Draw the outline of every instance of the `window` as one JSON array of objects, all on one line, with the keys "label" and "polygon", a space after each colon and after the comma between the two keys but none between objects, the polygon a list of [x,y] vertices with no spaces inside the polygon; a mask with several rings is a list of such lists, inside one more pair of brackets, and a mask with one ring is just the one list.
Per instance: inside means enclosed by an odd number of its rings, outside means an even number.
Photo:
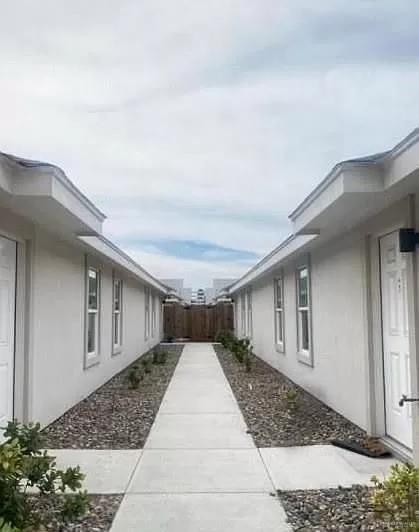
[{"label": "window", "polygon": [[302,266],[297,271],[297,314],[298,336],[298,349],[299,357],[301,361],[312,365],[311,332],[310,286],[309,277],[309,271],[308,266]]},{"label": "window", "polygon": [[89,266],[87,267],[86,282],[86,345],[85,368],[89,367],[97,362],[99,358],[100,345],[100,271],[93,267]]},{"label": "window", "polygon": [[119,353],[121,351],[122,341],[122,280],[118,278],[114,277],[113,280],[113,321],[112,325],[113,329],[112,333],[113,341],[113,354]]},{"label": "window", "polygon": [[238,336],[239,332],[239,300],[237,295],[234,301],[234,321],[235,335]]},{"label": "window", "polygon": [[156,298],[153,294],[152,297],[152,335],[154,338],[156,331]]},{"label": "window", "polygon": [[252,334],[252,294],[251,289],[249,289],[246,294],[247,319],[246,322],[247,327],[246,330],[246,336],[251,338]]},{"label": "window", "polygon": [[245,295],[243,292],[240,297],[241,297],[241,334],[242,336],[246,336],[246,304]]},{"label": "window", "polygon": [[145,339],[147,340],[150,336],[150,298],[151,294],[149,288],[145,287],[144,291],[145,297]]},{"label": "window", "polygon": [[285,352],[284,329],[284,297],[283,280],[282,276],[274,280],[275,300],[275,343],[277,347],[281,352]]}]

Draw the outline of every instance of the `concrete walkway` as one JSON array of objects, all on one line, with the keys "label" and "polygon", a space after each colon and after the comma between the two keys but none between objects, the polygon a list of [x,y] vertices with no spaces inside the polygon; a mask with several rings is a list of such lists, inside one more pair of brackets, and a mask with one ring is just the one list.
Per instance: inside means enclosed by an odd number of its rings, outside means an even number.
[{"label": "concrete walkway", "polygon": [[187,344],[164,399],[112,527],[112,532],[244,532],[280,532],[289,530],[284,512],[278,500],[269,494],[275,490],[260,454],[250,437],[236,401],[210,344]]},{"label": "concrete walkway", "polygon": [[369,483],[372,475],[385,476],[394,460],[388,459],[370,459],[327,445],[281,448],[256,449],[250,436],[236,401],[211,344],[187,344],[166,393],[146,443],[144,450],[51,450],[50,454],[56,456],[59,467],[80,465],[86,476],[85,486],[89,493],[101,494],[120,493],[125,494],[111,532],[281,532],[289,530],[281,504],[272,494],[275,490],[316,489]]}]

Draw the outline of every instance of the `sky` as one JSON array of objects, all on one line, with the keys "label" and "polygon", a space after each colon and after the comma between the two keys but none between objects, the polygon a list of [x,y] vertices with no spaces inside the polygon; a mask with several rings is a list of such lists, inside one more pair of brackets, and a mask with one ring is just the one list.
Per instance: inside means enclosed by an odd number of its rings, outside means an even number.
[{"label": "sky", "polygon": [[0,151],[57,164],[78,187],[108,216],[103,232],[158,278],[182,277],[190,287],[210,286],[212,278],[237,278],[292,231],[287,216],[339,160],[385,151],[419,125],[419,2],[412,0],[191,0],[2,0],[0,24]]}]

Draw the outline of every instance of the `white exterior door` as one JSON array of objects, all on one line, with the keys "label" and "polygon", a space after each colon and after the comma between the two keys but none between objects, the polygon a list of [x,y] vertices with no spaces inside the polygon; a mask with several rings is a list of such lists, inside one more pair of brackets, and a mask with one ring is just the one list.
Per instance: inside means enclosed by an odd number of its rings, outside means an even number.
[{"label": "white exterior door", "polygon": [[389,436],[398,441],[408,448],[412,448],[412,413],[410,403],[405,403],[402,407],[398,404],[403,394],[410,396],[410,371],[409,328],[407,293],[407,271],[406,256],[399,252],[399,239],[397,231],[380,238],[381,281],[384,364],[385,401],[386,431]]},{"label": "white exterior door", "polygon": [[[16,269],[16,242],[0,237],[0,429],[5,426],[13,417],[14,375],[14,354],[15,332],[15,291]],[[0,430],[0,442],[3,437],[3,431]]]}]

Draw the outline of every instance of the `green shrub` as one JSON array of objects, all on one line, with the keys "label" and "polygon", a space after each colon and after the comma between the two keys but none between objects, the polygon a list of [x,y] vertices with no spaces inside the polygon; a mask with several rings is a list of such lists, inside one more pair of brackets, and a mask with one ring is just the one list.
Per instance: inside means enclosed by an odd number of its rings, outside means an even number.
[{"label": "green shrub", "polygon": [[251,351],[252,347],[248,338],[244,338],[242,339],[234,339],[231,345],[230,349],[237,360],[241,363],[245,362],[247,358]]},{"label": "green shrub", "polygon": [[156,350],[153,352],[152,363],[155,365],[164,365],[166,362],[168,357],[168,353],[165,351]]},{"label": "green shrub", "polygon": [[288,409],[292,410],[296,409],[299,403],[299,392],[297,388],[291,388],[286,391],[285,395],[285,399],[287,404]]},{"label": "green shrub", "polygon": [[130,369],[127,376],[128,386],[129,384],[130,389],[138,389],[140,383],[143,378],[143,374],[137,366],[134,366],[130,368]]},{"label": "green shrub", "polygon": [[382,481],[374,476],[372,480],[374,487],[371,501],[376,515],[383,520],[391,522],[393,527],[392,530],[402,532],[419,532],[419,469],[410,464],[396,464],[391,467],[390,475]]},{"label": "green shrub", "polygon": [[220,331],[217,333],[215,338],[216,342],[221,343],[222,346],[226,349],[231,349],[232,342],[234,341],[234,336],[232,332],[228,330],[223,330],[225,331]]},{"label": "green shrub", "polygon": [[152,372],[152,368],[153,360],[152,358],[147,356],[142,361],[142,363],[144,370],[145,373],[148,374]]},{"label": "green shrub", "polygon": [[250,373],[252,369],[252,362],[251,353],[246,353],[244,360],[246,373],[247,372]]},{"label": "green shrub", "polygon": [[2,518],[0,518],[0,532],[20,532],[17,528],[13,527]]},{"label": "green shrub", "polygon": [[68,489],[72,494],[58,499],[59,508],[57,514],[62,523],[73,521],[86,513],[88,506],[87,493],[81,490],[84,477],[79,467],[57,470],[55,458],[48,455],[46,451],[41,451],[42,441],[39,424],[20,425],[16,422],[9,422],[5,432],[6,441],[0,445],[0,520],[0,532],[37,531],[44,525],[43,519],[29,499],[27,493],[28,488],[37,488],[40,497],[51,497],[58,493],[64,494]]}]

